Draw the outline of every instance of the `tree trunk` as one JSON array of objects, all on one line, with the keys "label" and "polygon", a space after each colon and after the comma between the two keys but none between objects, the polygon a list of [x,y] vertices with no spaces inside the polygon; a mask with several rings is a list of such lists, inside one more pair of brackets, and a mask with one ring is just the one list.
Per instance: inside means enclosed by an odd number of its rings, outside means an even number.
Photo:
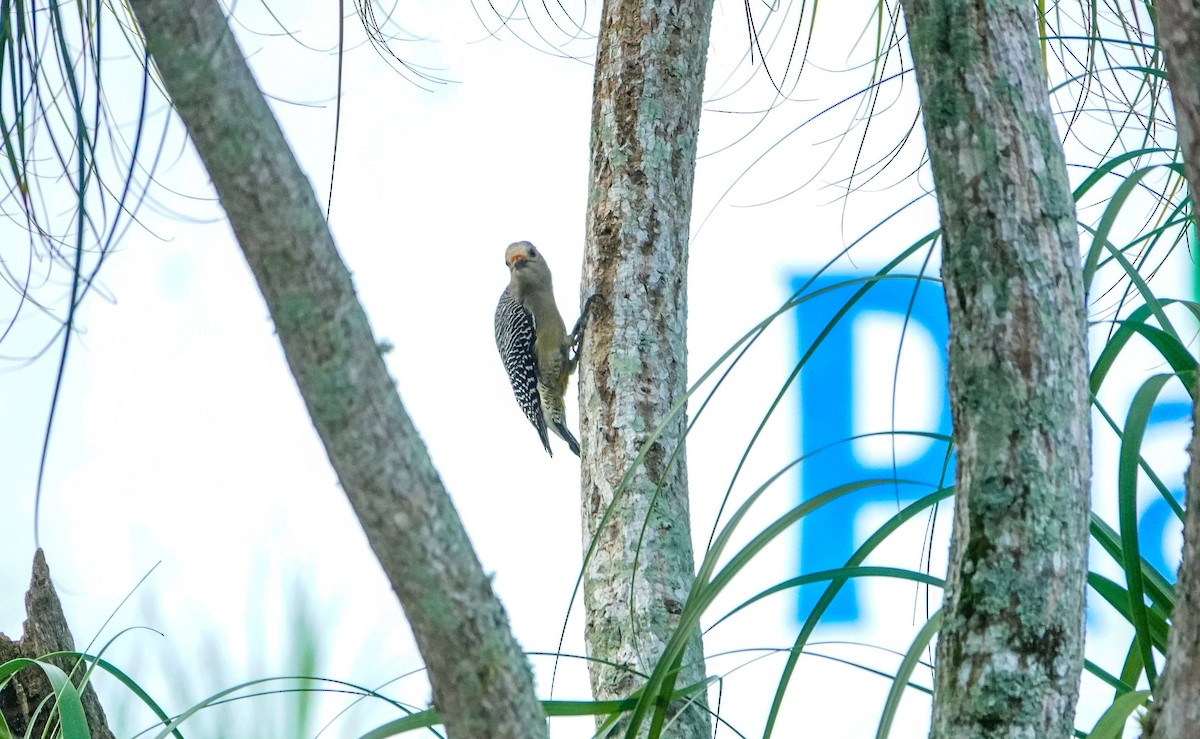
[{"label": "tree trunk", "polygon": [[[38,548],[34,557],[30,586],[25,597],[26,618],[21,639],[14,642],[0,632],[0,664],[19,658],[40,659],[53,652],[75,652],[74,641],[52,581],[44,553]],[[53,688],[43,672],[35,667],[27,667],[11,677],[0,692],[0,713],[13,736],[50,736],[55,734],[48,728],[52,718]],[[115,739],[90,681],[81,692],[80,698],[90,736],[94,739]],[[76,686],[88,665],[77,665],[73,660],[57,657],[49,660],[71,675]]]},{"label": "tree trunk", "polygon": [[[1186,488],[1183,559],[1180,566],[1164,671],[1156,687],[1154,716],[1145,733],[1146,739],[1181,739],[1194,736],[1200,723],[1200,465],[1200,444],[1196,434],[1200,420],[1195,405],[1193,411],[1194,430],[1190,450],[1191,459]],[[1155,7],[1157,14],[1156,32],[1164,53],[1171,94],[1174,104],[1179,142],[1190,187],[1193,218],[1196,213],[1200,183],[1200,3],[1195,0],[1157,0]]]},{"label": "tree trunk", "polygon": [[944,279],[950,323],[949,384],[957,459],[957,494],[943,625],[938,643],[932,737],[1071,737],[1082,663],[1090,461],[1085,308],[1074,205],[1037,48],[1033,5],[1022,0],[981,3],[958,0],[904,0],[942,226]]},{"label": "tree trunk", "polygon": [[[684,399],[687,388],[686,308],[687,249],[698,130],[712,6],[711,0],[683,3],[666,0],[608,0],[603,10],[596,67],[592,121],[592,160],[582,298],[597,295],[583,347],[579,387],[583,446],[581,486],[586,545],[596,544],[585,571],[586,641],[591,658],[590,669],[593,694],[596,699],[626,698],[643,683],[638,674],[652,670],[676,624],[694,577],[684,442],[685,411],[667,420],[672,407]],[[702,695],[700,701],[675,717],[670,737],[706,737],[712,734]],[[685,687],[706,678],[699,631],[695,632],[675,685]],[[653,434],[666,424],[622,489],[620,484]]]},{"label": "tree trunk", "polygon": [[130,0],[164,85],[200,154],[272,316],[288,362],[330,460],[373,549],[402,604],[427,667],[435,704],[450,736],[462,739],[547,737],[547,726],[533,690],[532,674],[424,446],[405,411],[311,189],[262,96],[215,0]]}]

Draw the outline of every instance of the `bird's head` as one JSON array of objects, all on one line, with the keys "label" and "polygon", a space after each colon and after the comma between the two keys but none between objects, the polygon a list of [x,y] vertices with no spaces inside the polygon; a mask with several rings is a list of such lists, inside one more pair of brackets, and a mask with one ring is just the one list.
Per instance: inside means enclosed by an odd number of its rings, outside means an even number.
[{"label": "bird's head", "polygon": [[549,280],[549,269],[541,253],[528,241],[520,241],[509,245],[505,252],[505,263],[509,269],[512,280],[518,283],[528,283],[532,281]]}]

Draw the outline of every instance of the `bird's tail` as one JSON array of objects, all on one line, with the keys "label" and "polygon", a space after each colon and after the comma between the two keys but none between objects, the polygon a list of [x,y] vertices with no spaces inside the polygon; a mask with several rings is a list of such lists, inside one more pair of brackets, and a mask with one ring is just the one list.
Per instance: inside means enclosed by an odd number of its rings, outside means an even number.
[{"label": "bird's tail", "polygon": [[580,444],[563,422],[555,422],[549,425],[549,428],[567,444],[569,448],[576,456],[580,456]]}]

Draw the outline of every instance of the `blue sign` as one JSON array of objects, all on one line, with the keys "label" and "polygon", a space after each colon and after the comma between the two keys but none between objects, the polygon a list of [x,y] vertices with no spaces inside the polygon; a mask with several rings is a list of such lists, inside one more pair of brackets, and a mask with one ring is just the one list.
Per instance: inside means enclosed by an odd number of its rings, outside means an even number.
[{"label": "blue sign", "polygon": [[[1182,523],[1156,488],[1148,485],[1146,490],[1139,490],[1139,496],[1151,496],[1151,501],[1139,515],[1138,526],[1141,553],[1144,559],[1171,583],[1175,583],[1181,551],[1169,552],[1165,551],[1166,546],[1178,546],[1178,542],[1167,536],[1168,528],[1181,533]],[[1192,416],[1191,403],[1166,400],[1156,403],[1149,416],[1146,433],[1147,438],[1159,429],[1179,431],[1181,447],[1186,444]],[[1163,483],[1182,508],[1184,494],[1184,481],[1182,476],[1171,476]],[[1173,425],[1178,428],[1169,429]]]},{"label": "blue sign", "polygon": [[[797,305],[798,353],[801,358],[820,340],[800,372],[800,441],[805,458],[801,467],[801,501],[854,481],[892,479],[912,482],[867,487],[842,497],[800,520],[800,573],[843,568],[857,547],[855,528],[864,511],[886,503],[889,516],[915,500],[955,480],[947,442],[905,432],[924,432],[950,436],[951,422],[946,388],[948,323],[942,286],[930,280],[888,278],[874,282],[851,306],[847,303],[868,283],[847,275],[821,276],[809,284],[810,275],[795,276],[792,287],[814,297]],[[1178,530],[1182,524],[1156,490],[1148,489],[1143,494],[1154,497],[1138,518],[1145,559],[1173,583],[1177,566],[1155,542],[1174,541],[1166,537],[1168,526]],[[1191,414],[1191,403],[1165,400],[1157,404],[1148,422],[1147,435],[1158,429],[1172,434],[1186,428]],[[859,617],[857,581],[850,579],[822,617],[825,622],[853,622]],[[827,586],[823,582],[800,588],[800,618],[806,618]],[[1181,475],[1166,482],[1177,501],[1184,497]],[[821,338],[840,311],[844,310],[833,329]]]},{"label": "blue sign", "polygon": [[[888,278],[876,281],[846,312],[807,361],[800,374],[801,449],[807,456],[801,467],[801,498],[805,501],[851,481],[890,478],[921,483],[874,486],[846,495],[801,519],[800,566],[804,573],[844,567],[855,550],[854,525],[864,507],[886,502],[899,508],[954,480],[946,442],[899,432],[922,431],[950,435],[951,425],[946,386],[947,316],[941,284],[927,280]],[[823,275],[805,288],[805,295],[833,288],[797,306],[800,357],[804,355],[865,282],[843,275]],[[855,621],[858,616],[856,581],[848,580],[822,619],[829,622]],[[806,617],[825,589],[824,583],[800,588],[800,617]],[[810,276],[796,276],[792,288],[797,291],[809,282]]]}]

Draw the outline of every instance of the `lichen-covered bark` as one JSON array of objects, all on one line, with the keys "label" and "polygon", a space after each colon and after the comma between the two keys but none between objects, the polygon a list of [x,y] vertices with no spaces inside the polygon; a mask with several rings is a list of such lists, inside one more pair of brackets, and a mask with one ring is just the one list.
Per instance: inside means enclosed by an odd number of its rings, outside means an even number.
[{"label": "lichen-covered bark", "polygon": [[[0,664],[19,658],[40,659],[54,652],[75,651],[75,644],[51,578],[44,552],[39,548],[35,553],[30,586],[25,597],[26,618],[21,639],[13,641],[0,632]],[[35,667],[27,667],[11,677],[0,692],[0,713],[13,737],[53,735],[48,726],[56,718],[53,714],[53,688],[41,670]],[[88,682],[80,696],[90,735],[94,739],[113,739],[113,735],[107,724],[107,719],[92,685]],[[87,668],[61,656],[49,660],[71,675],[77,686]]]},{"label": "lichen-covered bark", "polygon": [[292,372],[335,471],[379,561],[401,601],[428,670],[434,701],[450,737],[527,739],[547,736],[547,727],[533,690],[532,674],[424,446],[407,415],[383,361],[345,265],[341,261],[310,186],[291,153],[240,52],[216,0],[130,0],[167,91],[209,173],[236,236],[267,303]]},{"label": "lichen-covered bark", "polygon": [[[1195,735],[1200,722],[1200,472],[1197,455],[1200,450],[1195,429],[1200,426],[1200,406],[1193,406],[1194,429],[1190,450],[1191,459],[1186,486],[1183,556],[1178,575],[1175,606],[1172,615],[1164,670],[1156,688],[1151,719],[1147,724],[1142,739],[1189,739]],[[1160,9],[1159,21],[1163,22],[1164,16]],[[1167,57],[1168,65],[1172,63],[1169,51]],[[1160,7],[1165,0],[1158,0]]]},{"label": "lichen-covered bark", "polygon": [[[628,696],[643,682],[631,671],[650,672],[676,624],[694,576],[685,459],[682,448],[686,416],[681,412],[667,424],[615,504],[616,489],[646,441],[686,392],[686,307],[687,249],[699,119],[712,6],[711,0],[611,0],[605,3],[599,39],[592,117],[592,161],[582,298],[596,295],[581,357],[582,503],[586,544],[597,543],[585,573],[586,637],[590,657],[619,664],[590,663],[593,694],[598,700]],[[678,737],[709,737],[709,718],[702,705],[694,705],[677,718],[669,734]],[[697,683],[706,676],[699,632],[686,653],[676,687]]]},{"label": "lichen-covered bark", "polygon": [[932,736],[943,739],[967,737],[1070,737],[1082,664],[1090,451],[1084,304],[1075,213],[1036,42],[1034,6],[1023,0],[904,0],[943,232],[943,275],[950,319],[949,384],[957,457],[957,494],[944,620],[938,644]]},{"label": "lichen-covered bark", "polygon": [[[1199,408],[1193,407],[1194,430],[1190,450],[1191,459],[1186,488],[1183,557],[1179,572],[1164,671],[1157,685],[1153,720],[1145,733],[1146,739],[1183,739],[1194,736],[1200,726],[1200,469]],[[1156,32],[1164,52],[1170,88],[1175,110],[1178,135],[1195,214],[1200,182],[1200,3],[1195,0],[1156,0],[1157,15]]]}]

